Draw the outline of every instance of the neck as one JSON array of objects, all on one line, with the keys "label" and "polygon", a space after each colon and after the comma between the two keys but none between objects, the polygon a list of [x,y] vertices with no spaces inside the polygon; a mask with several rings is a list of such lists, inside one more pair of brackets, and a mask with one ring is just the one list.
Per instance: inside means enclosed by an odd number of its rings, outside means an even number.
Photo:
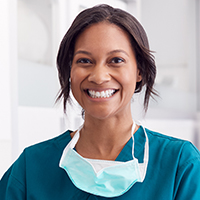
[{"label": "neck", "polygon": [[131,137],[132,125],[133,123],[131,114],[121,117],[113,117],[104,119],[100,119],[92,118],[91,116],[87,116],[87,114],[86,113],[84,125],[81,131],[80,132],[80,138],[76,146],[76,151],[84,157],[96,159],[115,160],[118,155],[121,151],[122,149]]}]

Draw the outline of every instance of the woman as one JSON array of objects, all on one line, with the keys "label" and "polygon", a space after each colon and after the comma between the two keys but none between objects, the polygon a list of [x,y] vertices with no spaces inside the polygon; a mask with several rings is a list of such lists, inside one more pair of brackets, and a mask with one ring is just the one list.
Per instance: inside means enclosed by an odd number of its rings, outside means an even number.
[{"label": "woman", "polygon": [[5,174],[0,183],[0,195],[2,200],[43,199],[74,199],[136,199],[196,200],[200,198],[200,153],[191,143],[154,132],[135,124],[131,115],[131,99],[134,93],[139,92],[145,87],[144,107],[147,111],[150,96],[155,93],[153,87],[156,71],[154,60],[149,49],[147,37],[143,28],[133,16],[119,9],[115,9],[107,5],[100,5],[81,12],[74,21],[61,43],[57,59],[61,91],[58,99],[64,98],[64,108],[66,112],[66,104],[69,99],[70,88],[74,96],[84,111],[84,124],[75,132],[69,131],[51,140],[26,148],[18,159]]}]

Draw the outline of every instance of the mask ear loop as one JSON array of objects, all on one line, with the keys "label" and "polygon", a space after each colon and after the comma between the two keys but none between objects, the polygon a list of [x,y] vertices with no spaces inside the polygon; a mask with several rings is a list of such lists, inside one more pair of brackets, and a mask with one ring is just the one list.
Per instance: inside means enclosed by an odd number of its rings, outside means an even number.
[{"label": "mask ear loop", "polygon": [[136,122],[133,120],[132,130],[131,134],[133,142],[132,149],[132,155],[133,159],[136,159],[134,155],[134,134],[136,126]]},{"label": "mask ear loop", "polygon": [[[141,124],[139,121],[138,123],[143,129],[143,131],[145,135],[146,140],[144,148],[144,154],[143,163],[139,163],[140,168],[140,172],[142,180],[143,181],[146,175],[147,168],[148,164],[149,156],[149,142],[147,134],[145,129]],[[133,148],[131,149],[134,149],[134,137],[133,140]],[[134,151],[133,154],[134,156]]]},{"label": "mask ear loop", "polygon": [[69,149],[69,148],[73,149],[78,141],[78,140],[80,136],[80,130],[81,130],[83,126],[82,124],[74,135],[73,137],[66,147],[63,152],[63,156],[61,158],[60,164],[67,153]]},{"label": "mask ear loop", "polygon": [[80,131],[83,127],[83,125],[81,125],[78,129],[76,133],[74,135],[69,146],[70,147],[73,149],[78,141],[78,140],[80,136]]},{"label": "mask ear loop", "polygon": [[140,167],[140,172],[142,180],[143,181],[146,175],[148,163],[149,157],[149,143],[147,134],[145,129],[142,125],[142,129],[143,128],[146,139],[145,146],[144,154],[143,163],[139,163]]}]

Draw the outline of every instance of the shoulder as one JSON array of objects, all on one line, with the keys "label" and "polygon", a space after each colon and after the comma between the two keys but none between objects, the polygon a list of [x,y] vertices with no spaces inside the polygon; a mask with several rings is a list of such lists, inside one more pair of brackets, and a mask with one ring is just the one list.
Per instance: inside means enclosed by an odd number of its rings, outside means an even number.
[{"label": "shoulder", "polygon": [[180,169],[188,164],[192,163],[196,163],[200,164],[200,153],[199,151],[191,142],[173,137],[169,136],[147,129],[145,129],[149,139],[149,144],[151,151],[155,151],[158,156],[159,154],[163,156],[163,158],[167,158],[170,161],[178,162],[178,168]]},{"label": "shoulder", "polygon": [[160,133],[150,130],[146,128],[145,129],[147,134],[150,142],[153,144],[156,143],[154,144],[158,143],[158,145],[161,145],[167,148],[173,148],[175,151],[176,149],[183,150],[181,149],[188,150],[192,150],[193,152],[199,156],[199,150],[190,142],[186,140],[181,139],[170,136]]},{"label": "shoulder", "polygon": [[[148,129],[145,129],[148,136],[149,142],[149,159],[147,179],[152,180],[156,184],[160,182],[164,186],[163,190],[167,190],[170,189],[173,193],[174,199],[199,199],[200,185],[200,152],[191,142],[184,140],[165,135]],[[189,192],[188,188],[191,186],[194,187]],[[157,172],[155,175],[155,171]]]},{"label": "shoulder", "polygon": [[[34,189],[40,185],[44,181],[48,178],[49,182],[50,181],[49,177],[51,177],[51,180],[56,180],[60,178],[57,178],[63,176],[63,171],[59,166],[59,161],[61,157],[63,150],[68,143],[71,139],[70,135],[71,131],[66,131],[66,132],[56,137],[46,141],[30,146],[24,149],[24,150],[19,157],[7,171],[4,175],[0,181],[0,196],[8,195],[10,199],[16,199],[17,195],[19,198],[18,199],[25,199],[26,188],[31,186],[32,189]],[[13,194],[15,197],[12,197]]]},{"label": "shoulder", "polygon": [[30,146],[26,148],[25,148],[24,152],[33,153],[37,153],[37,152],[41,154],[42,152],[53,151],[63,151],[63,150],[67,144],[68,144],[71,139],[70,133],[73,131],[67,130],[67,131],[60,135],[51,139],[35,144]]},{"label": "shoulder", "polygon": [[12,165],[6,174],[7,178],[11,176],[18,180],[22,182],[20,179],[23,179],[27,170],[32,170],[32,172],[38,168],[44,168],[48,166],[52,166],[57,165],[58,162],[66,145],[68,144],[71,139],[70,133],[73,132],[69,130],[64,133],[54,138],[36,144],[28,147],[24,149],[24,150],[18,158]]},{"label": "shoulder", "polygon": [[71,139],[70,133],[73,132],[68,130],[64,133],[54,138],[36,144],[28,147],[24,149],[24,150],[18,158],[12,165],[10,169],[6,172],[10,176],[14,177],[20,181],[24,177],[27,170],[34,171],[35,171],[40,168],[44,168],[48,166],[56,166],[62,154],[63,150],[68,143]]}]

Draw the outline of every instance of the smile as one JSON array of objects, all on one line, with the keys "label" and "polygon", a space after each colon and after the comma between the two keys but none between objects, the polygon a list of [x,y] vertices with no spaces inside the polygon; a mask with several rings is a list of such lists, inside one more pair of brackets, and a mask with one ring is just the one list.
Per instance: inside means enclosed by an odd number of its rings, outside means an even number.
[{"label": "smile", "polygon": [[107,90],[101,91],[87,90],[87,94],[92,98],[108,98],[114,95],[114,94],[118,91],[113,89],[109,89]]}]

